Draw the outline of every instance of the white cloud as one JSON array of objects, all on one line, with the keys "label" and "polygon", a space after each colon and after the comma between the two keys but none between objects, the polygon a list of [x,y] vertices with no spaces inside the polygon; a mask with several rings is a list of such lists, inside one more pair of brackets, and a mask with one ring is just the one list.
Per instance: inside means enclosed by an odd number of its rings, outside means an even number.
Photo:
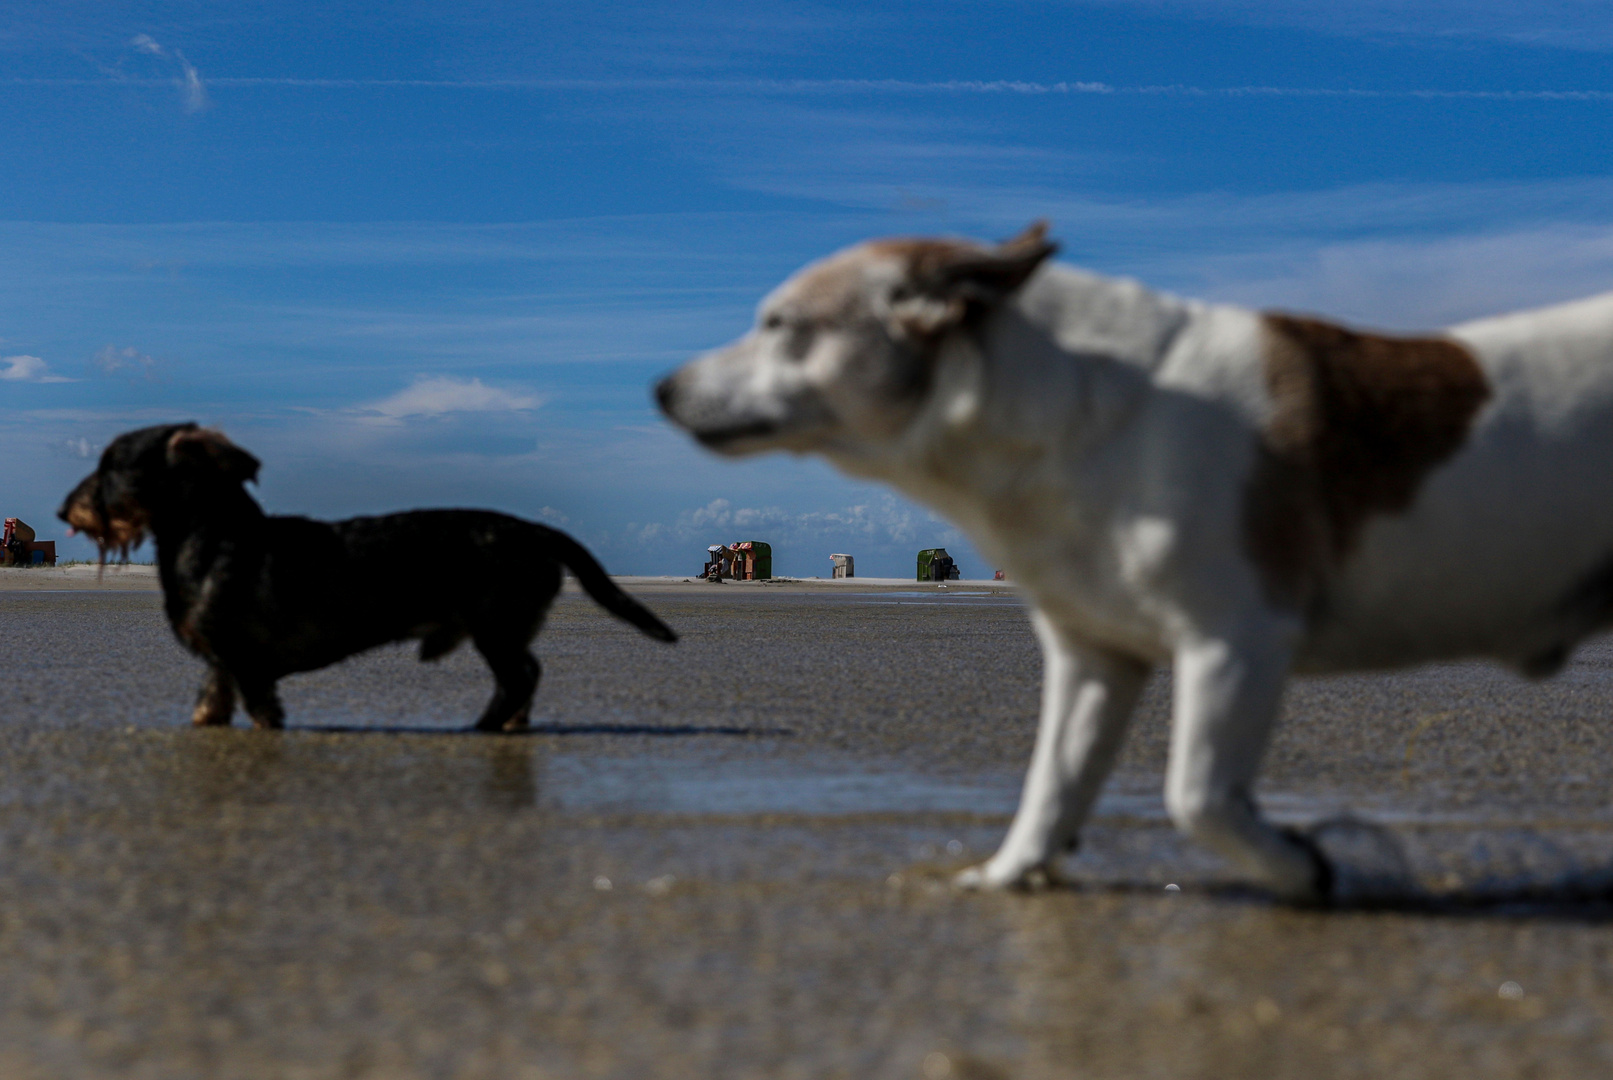
[{"label": "white cloud", "polygon": [[76,381],[67,377],[49,373],[47,363],[40,357],[29,355],[14,355],[0,358],[0,380],[21,381],[43,383],[58,383]]},{"label": "white cloud", "polygon": [[183,69],[182,95],[186,111],[193,113],[200,112],[208,106],[209,102],[207,91],[195,67],[186,62],[183,57],[176,54],[182,65]]},{"label": "white cloud", "polygon": [[32,381],[44,376],[47,366],[42,358],[29,355],[15,355],[0,359],[0,363],[8,365],[5,370],[0,371],[0,379]]},{"label": "white cloud", "polygon": [[52,449],[59,454],[78,459],[90,459],[96,457],[103,448],[102,444],[93,442],[81,436],[76,438],[70,437],[52,443]]},{"label": "white cloud", "polygon": [[158,363],[152,356],[143,353],[131,346],[120,348],[108,343],[93,356],[93,364],[104,374],[131,374],[151,378]]},{"label": "white cloud", "polygon": [[479,379],[459,380],[447,377],[420,378],[409,387],[391,396],[360,408],[359,412],[366,417],[383,423],[398,423],[406,419],[438,417],[454,413],[501,413],[533,410],[542,404],[541,397],[484,385]]}]

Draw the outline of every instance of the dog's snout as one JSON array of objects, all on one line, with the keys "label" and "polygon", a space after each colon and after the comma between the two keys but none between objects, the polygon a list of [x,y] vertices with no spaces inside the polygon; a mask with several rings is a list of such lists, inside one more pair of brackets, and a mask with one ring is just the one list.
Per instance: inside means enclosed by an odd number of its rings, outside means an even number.
[{"label": "dog's snout", "polygon": [[654,395],[658,405],[663,412],[670,414],[672,402],[676,392],[676,375],[668,375],[657,382],[654,389]]}]

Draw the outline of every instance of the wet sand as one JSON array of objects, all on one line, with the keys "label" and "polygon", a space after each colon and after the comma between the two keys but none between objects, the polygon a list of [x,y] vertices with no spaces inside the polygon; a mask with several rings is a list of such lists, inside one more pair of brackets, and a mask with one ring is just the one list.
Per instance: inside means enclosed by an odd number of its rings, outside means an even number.
[{"label": "wet sand", "polygon": [[185,724],[200,667],[171,640],[150,581],[0,587],[8,660],[0,678],[0,1077],[127,1077],[1586,1077],[1608,1073],[1613,1047],[1613,908],[1601,900],[1612,864],[1613,646],[1592,645],[1556,681],[1532,685],[1484,664],[1296,683],[1259,797],[1277,818],[1307,824],[1349,810],[1383,831],[1339,834],[1365,870],[1394,870],[1389,907],[1296,912],[1235,888],[1226,867],[1173,837],[1159,803],[1168,680],[1152,685],[1120,767],[1062,889],[1021,896],[953,892],[946,874],[990,852],[1009,820],[1033,732],[1040,658],[1012,591],[992,585],[715,585],[641,581],[632,587],[685,636],[675,648],[647,640],[568,592],[537,647],[546,667],[532,735],[480,737],[454,731],[477,714],[490,685],[473,651],[421,666],[407,649],[387,650],[282,683],[292,731],[194,731]]}]

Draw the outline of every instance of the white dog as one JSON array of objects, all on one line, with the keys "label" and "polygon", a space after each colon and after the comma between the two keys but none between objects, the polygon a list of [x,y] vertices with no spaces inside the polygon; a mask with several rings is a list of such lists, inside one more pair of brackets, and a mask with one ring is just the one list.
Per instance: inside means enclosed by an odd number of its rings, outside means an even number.
[{"label": "white dog", "polygon": [[1045,683],[1037,742],[1017,814],[1000,851],[962,879],[981,886],[1035,882],[1078,839],[1151,665],[1174,664],[1174,710],[1165,799],[1172,820],[1287,899],[1325,899],[1333,873],[1313,842],[1265,823],[1249,796],[1289,672],[1336,672],[1473,656],[1494,657],[1532,676],[1555,672],[1582,638],[1613,622],[1613,499],[1594,494],[1613,483],[1613,295],[1457,326],[1437,336],[1402,338],[1360,333],[1320,321],[1187,301],[1044,262],[1054,250],[1041,224],[996,247],[942,239],[866,242],[802,270],[762,302],[757,327],[735,343],[690,362],[656,388],[663,410],[708,446],[731,455],[774,449],[823,454],[847,473],[884,480],[949,517],[1023,587],[1045,655]]}]

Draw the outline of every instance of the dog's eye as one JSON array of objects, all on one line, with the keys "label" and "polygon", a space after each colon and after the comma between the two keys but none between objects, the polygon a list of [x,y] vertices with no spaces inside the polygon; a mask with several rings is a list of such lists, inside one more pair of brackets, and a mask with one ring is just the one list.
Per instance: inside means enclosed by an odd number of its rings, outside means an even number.
[{"label": "dog's eye", "polygon": [[803,361],[812,350],[815,337],[815,328],[809,323],[796,323],[789,326],[789,332],[786,337],[784,347],[785,355],[793,361]]},{"label": "dog's eye", "polygon": [[764,319],[762,325],[764,330],[776,331],[784,328],[786,322],[784,318],[781,314],[775,312],[767,315]]}]

